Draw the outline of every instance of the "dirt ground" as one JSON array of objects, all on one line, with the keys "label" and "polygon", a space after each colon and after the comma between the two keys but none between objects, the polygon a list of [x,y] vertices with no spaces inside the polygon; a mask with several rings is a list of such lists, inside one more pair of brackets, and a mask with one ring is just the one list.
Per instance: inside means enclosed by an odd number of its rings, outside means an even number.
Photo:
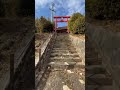
[{"label": "dirt ground", "polygon": [[36,33],[35,36],[35,46],[36,48],[42,45],[42,43],[44,43],[46,39],[47,39],[50,34],[48,33]]},{"label": "dirt ground", "polygon": [[81,34],[75,35],[74,34],[71,36],[77,37],[83,40],[85,39],[85,34]]}]

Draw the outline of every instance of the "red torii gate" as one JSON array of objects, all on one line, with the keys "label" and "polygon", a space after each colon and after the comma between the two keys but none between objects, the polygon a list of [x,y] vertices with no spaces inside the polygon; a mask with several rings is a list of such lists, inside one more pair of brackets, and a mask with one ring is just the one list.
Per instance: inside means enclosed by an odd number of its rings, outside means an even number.
[{"label": "red torii gate", "polygon": [[[54,20],[55,24],[55,28],[54,29],[56,33],[57,27],[57,23],[60,22],[67,22],[67,26],[68,24],[68,19],[71,17],[69,16],[54,16],[55,22]],[[68,25],[67,27],[67,31],[69,34],[70,30],[68,30]],[[59,20],[58,21],[58,19],[59,19]],[[64,20],[65,19],[67,20]]]}]

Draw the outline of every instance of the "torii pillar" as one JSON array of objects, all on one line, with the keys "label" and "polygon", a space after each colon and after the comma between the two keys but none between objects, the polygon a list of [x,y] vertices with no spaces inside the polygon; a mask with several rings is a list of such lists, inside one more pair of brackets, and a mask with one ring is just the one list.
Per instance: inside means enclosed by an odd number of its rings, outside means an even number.
[{"label": "torii pillar", "polygon": [[[67,32],[70,33],[70,30],[68,28],[68,19],[71,17],[69,16],[54,16],[55,21],[54,19],[55,24],[55,28],[54,29],[56,33],[57,29],[57,23],[60,22],[67,22]],[[58,19],[59,19],[59,20],[58,21]],[[65,21],[65,19],[66,19],[66,20]]]}]

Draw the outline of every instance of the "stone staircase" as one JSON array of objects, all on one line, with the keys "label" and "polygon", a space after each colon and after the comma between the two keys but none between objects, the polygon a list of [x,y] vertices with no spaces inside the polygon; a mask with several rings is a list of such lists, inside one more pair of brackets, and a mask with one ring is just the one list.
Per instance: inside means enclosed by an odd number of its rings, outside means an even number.
[{"label": "stone staircase", "polygon": [[86,65],[85,69],[86,73],[86,90],[115,90],[112,88],[112,84],[113,84],[111,75],[110,75],[102,64],[102,58],[99,57],[101,56],[99,56],[97,51],[95,49],[92,44],[87,37],[86,42],[85,57],[86,58],[85,61]]},{"label": "stone staircase", "polygon": [[48,65],[47,66],[46,72],[43,76],[42,74],[41,83],[40,82],[38,86],[37,85],[37,90],[85,90],[85,72],[84,74],[85,70],[85,66],[81,63],[82,61],[79,56],[77,52],[76,51],[76,50],[72,45],[69,39],[67,34],[57,34],[56,40],[54,44],[54,46],[51,53]]}]

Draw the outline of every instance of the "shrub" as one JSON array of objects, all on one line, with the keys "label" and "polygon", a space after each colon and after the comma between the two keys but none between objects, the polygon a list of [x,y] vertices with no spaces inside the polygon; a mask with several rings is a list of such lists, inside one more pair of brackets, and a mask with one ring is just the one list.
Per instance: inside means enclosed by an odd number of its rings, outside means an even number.
[{"label": "shrub", "polygon": [[70,19],[68,23],[68,29],[74,34],[78,34],[86,32],[85,31],[85,17],[79,13],[74,13]]},{"label": "shrub", "polygon": [[35,25],[38,33],[39,32],[41,33],[44,32],[52,32],[53,30],[53,23],[51,23],[51,22],[48,18],[48,20],[42,16],[40,16],[42,17],[38,19],[38,17],[35,21]]},{"label": "shrub", "polygon": [[74,33],[79,34],[84,34],[85,32],[85,18],[83,17],[78,17],[78,18],[75,22],[73,26],[73,27],[75,31]]},{"label": "shrub", "polygon": [[35,21],[35,26],[37,30],[35,31],[38,33],[42,33],[43,29],[43,27],[39,19],[37,18]]}]

